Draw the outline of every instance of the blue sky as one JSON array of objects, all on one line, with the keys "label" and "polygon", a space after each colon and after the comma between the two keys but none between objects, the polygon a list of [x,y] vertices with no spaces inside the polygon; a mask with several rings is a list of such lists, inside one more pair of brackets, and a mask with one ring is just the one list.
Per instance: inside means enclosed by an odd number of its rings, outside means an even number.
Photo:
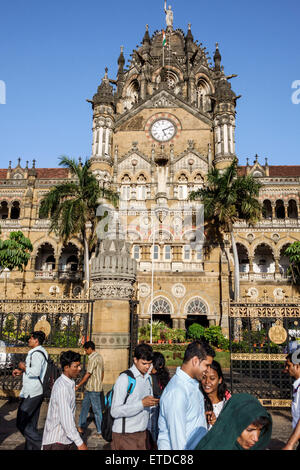
[{"label": "blue sky", "polygon": [[[124,45],[125,60],[142,39],[147,23],[151,34],[165,26],[165,16],[163,10],[163,0],[117,0],[109,2],[101,0],[54,0],[50,1],[32,0],[2,0],[0,8],[0,80],[6,84],[6,104],[0,104],[0,168],[6,168],[10,159],[15,167],[20,156],[22,166],[36,158],[38,167],[56,167],[60,155],[89,157],[91,153],[92,131],[92,116],[91,105],[85,99],[91,99],[101,81],[106,65],[111,79],[115,77],[120,46]],[[299,151],[300,104],[292,104],[293,82],[300,79],[299,28],[300,6],[299,0],[238,0],[204,2],[200,0],[170,0],[174,13],[174,27],[187,31],[187,24],[191,22],[194,39],[204,44],[212,57],[218,41],[226,75],[235,73],[239,76],[231,80],[233,90],[242,96],[237,105],[236,150],[241,164],[245,164],[247,156],[253,162],[256,152],[262,163],[267,156],[270,165],[300,164]]]}]

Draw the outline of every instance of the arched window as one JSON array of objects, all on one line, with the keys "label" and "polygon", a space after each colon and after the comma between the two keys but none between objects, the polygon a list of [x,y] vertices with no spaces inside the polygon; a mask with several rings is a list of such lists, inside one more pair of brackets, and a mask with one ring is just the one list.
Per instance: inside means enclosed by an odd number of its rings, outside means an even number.
[{"label": "arched window", "polygon": [[55,268],[55,264],[54,249],[51,244],[47,243],[45,243],[39,247],[36,258],[35,263],[35,270],[40,271],[51,271]]},{"label": "arched window", "polygon": [[8,218],[8,203],[6,201],[2,201],[0,207],[0,218],[3,219],[3,220]]},{"label": "arched window", "polygon": [[247,250],[243,244],[237,243],[237,247],[239,262],[239,271],[243,273],[249,272],[249,259]]},{"label": "arched window", "polygon": [[263,243],[256,247],[254,257],[253,268],[255,273],[274,273],[275,271],[275,262],[273,253],[271,248],[267,245]]},{"label": "arched window", "polygon": [[145,200],[146,198],[146,178],[141,174],[137,180],[137,199],[140,200]]},{"label": "arched window", "polygon": [[284,204],[282,200],[277,200],[276,203],[276,208],[275,210],[276,214],[276,218],[280,219],[284,219],[285,217],[285,209]]},{"label": "arched window", "polygon": [[264,200],[263,203],[263,209],[262,214],[264,219],[272,219],[272,208],[271,201],[269,200]]},{"label": "arched window", "polygon": [[122,179],[121,184],[122,182],[121,191],[121,198],[123,201],[127,201],[130,200],[131,196],[131,185],[130,187],[131,181],[130,176],[126,174]]},{"label": "arched window", "polygon": [[11,219],[19,219],[20,215],[20,203],[18,201],[14,201],[12,205],[11,212]]},{"label": "arched window", "polygon": [[298,211],[297,204],[295,200],[289,200],[288,205],[288,218],[298,219]]},{"label": "arched window", "polygon": [[163,298],[157,298],[159,299],[155,299],[152,305],[152,314],[158,314],[162,315],[167,314],[171,314],[171,307],[169,302]]},{"label": "arched window", "polygon": [[128,110],[131,109],[134,104],[138,102],[139,98],[140,87],[137,79],[133,79],[127,88],[126,93],[125,102],[124,100],[124,105]]},{"label": "arched window", "polygon": [[206,112],[210,112],[211,110],[211,100],[209,96],[211,94],[210,87],[207,82],[203,79],[200,79],[197,84],[197,92],[196,90],[197,98],[197,106],[201,111]]},{"label": "arched window", "polygon": [[187,185],[188,183],[188,179],[184,173],[182,173],[178,179],[178,199],[183,200],[187,199],[188,193],[188,189]]},{"label": "arched window", "polygon": [[286,249],[290,246],[289,242],[288,244],[286,244],[281,248],[280,252],[279,269],[283,277],[287,277],[288,273],[288,269],[290,265],[290,261],[289,257],[285,254]]},{"label": "arched window", "polygon": [[207,315],[207,308],[203,301],[199,298],[194,298],[196,299],[192,299],[188,304],[186,310],[187,315]]}]

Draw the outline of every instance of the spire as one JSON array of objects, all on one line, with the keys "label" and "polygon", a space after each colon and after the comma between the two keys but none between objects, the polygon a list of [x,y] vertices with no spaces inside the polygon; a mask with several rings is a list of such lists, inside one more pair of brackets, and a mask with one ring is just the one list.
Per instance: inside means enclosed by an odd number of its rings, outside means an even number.
[{"label": "spire", "polygon": [[96,104],[101,104],[99,103],[105,104],[112,105],[114,101],[113,92],[113,87],[110,85],[108,77],[108,69],[106,66],[105,70],[105,74],[102,80],[102,82],[98,88],[97,92],[94,96],[93,99],[93,103]]},{"label": "spire", "polygon": [[146,28],[146,30],[144,35],[143,40],[142,42],[144,46],[147,45],[147,46],[149,45],[150,47],[150,42],[149,27],[147,23]]},{"label": "spire", "polygon": [[214,56],[215,70],[216,71],[221,71],[221,66],[220,68],[221,60],[221,55],[219,51],[219,46],[217,42],[216,44],[216,48]]},{"label": "spire", "polygon": [[185,40],[186,44],[186,48],[187,52],[191,52],[192,54],[193,50],[192,46],[193,44],[194,38],[191,31],[191,23],[189,23],[188,26],[188,31]]},{"label": "spire", "polygon": [[188,26],[188,32],[186,38],[188,40],[193,42],[194,40],[194,38],[191,31],[191,23],[189,23]]}]

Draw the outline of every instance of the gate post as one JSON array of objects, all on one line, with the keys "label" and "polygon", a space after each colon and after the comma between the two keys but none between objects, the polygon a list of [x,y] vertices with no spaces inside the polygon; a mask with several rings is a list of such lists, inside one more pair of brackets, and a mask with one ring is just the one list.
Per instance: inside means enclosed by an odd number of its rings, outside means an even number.
[{"label": "gate post", "polygon": [[136,262],[130,255],[129,244],[122,240],[117,239],[113,240],[104,239],[100,244],[99,252],[91,262],[91,284],[90,297],[94,300],[93,315],[92,339],[95,343],[96,347],[103,357],[105,370],[104,375],[104,384],[113,384],[121,372],[128,368],[130,344],[131,344],[130,303],[134,296],[135,291],[133,285],[136,280]]}]

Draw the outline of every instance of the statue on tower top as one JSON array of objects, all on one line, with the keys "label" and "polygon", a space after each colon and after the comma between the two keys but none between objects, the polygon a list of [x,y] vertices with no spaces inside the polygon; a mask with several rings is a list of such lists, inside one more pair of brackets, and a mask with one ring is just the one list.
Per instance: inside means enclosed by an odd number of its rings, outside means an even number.
[{"label": "statue on tower top", "polygon": [[167,27],[173,27],[173,12],[170,4],[168,10],[167,9],[167,5],[166,0],[165,1],[164,6],[164,10],[166,14],[166,21]]}]

